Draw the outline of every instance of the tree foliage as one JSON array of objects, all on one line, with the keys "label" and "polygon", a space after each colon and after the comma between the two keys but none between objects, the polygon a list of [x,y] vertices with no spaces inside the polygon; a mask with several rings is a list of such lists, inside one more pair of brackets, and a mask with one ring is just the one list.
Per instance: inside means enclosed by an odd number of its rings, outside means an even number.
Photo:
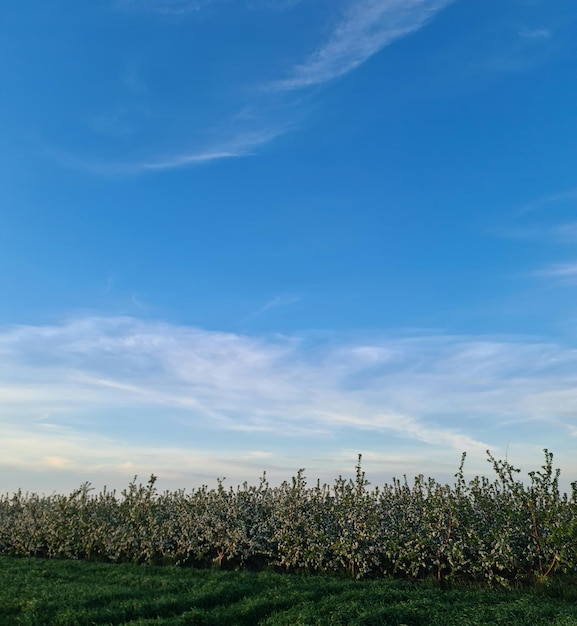
[{"label": "tree foliage", "polygon": [[0,554],[139,563],[170,563],[179,565],[225,567],[256,567],[271,566],[288,571],[343,573],[355,578],[390,576],[481,581],[502,585],[546,580],[557,573],[577,574],[577,482],[572,483],[571,495],[559,491],[559,470],[553,468],[553,454],[545,450],[545,464],[537,471],[529,471],[527,483],[519,480],[519,468],[487,454],[497,478],[475,477],[467,483],[463,473],[464,453],[453,486],[419,476],[410,483],[406,478],[371,489],[358,460],[354,479],[337,478],[332,485],[307,486],[303,470],[277,487],[270,487],[265,474],[257,486],[244,485],[227,489],[220,480],[217,488],[157,492],[155,475],[144,486],[135,479],[119,495],[106,489],[95,495],[88,482],[69,495],[8,494],[0,498]]}]

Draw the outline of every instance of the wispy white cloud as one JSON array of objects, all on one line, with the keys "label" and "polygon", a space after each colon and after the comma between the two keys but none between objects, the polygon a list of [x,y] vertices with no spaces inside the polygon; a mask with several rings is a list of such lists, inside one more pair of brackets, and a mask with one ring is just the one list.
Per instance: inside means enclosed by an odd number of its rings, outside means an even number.
[{"label": "wispy white cloud", "polygon": [[179,154],[161,157],[144,161],[139,161],[128,159],[124,161],[114,161],[100,160],[57,149],[49,148],[43,151],[59,165],[68,169],[99,175],[109,176],[120,175],[133,175],[150,171],[158,171],[182,168],[188,166],[197,166],[220,160],[238,158],[247,154],[237,151],[227,151],[211,150]]},{"label": "wispy white cloud", "polygon": [[273,127],[267,127],[254,131],[245,131],[234,134],[223,141],[217,143],[206,151],[177,154],[163,158],[127,164],[120,166],[126,168],[128,173],[138,173],[147,171],[173,169],[194,165],[199,165],[219,160],[243,157],[254,155],[257,148],[267,144],[288,131],[289,124],[279,124]]},{"label": "wispy white cloud", "polygon": [[519,215],[538,210],[543,209],[552,205],[563,204],[569,202],[573,203],[577,198],[577,187],[568,190],[556,193],[540,198],[521,207],[518,212]]},{"label": "wispy white cloud", "polygon": [[[48,467],[74,470],[112,468],[119,472],[145,468],[175,474],[193,472],[192,461],[179,465],[188,441],[192,450],[209,449],[216,459],[235,459],[245,464],[266,457],[254,450],[269,450],[271,463],[281,462],[275,449],[280,448],[284,457],[302,458],[302,441],[317,448],[313,458],[328,458],[355,440],[368,452],[404,449],[409,456],[456,458],[463,449],[482,457],[487,447],[501,446],[510,440],[533,451],[535,443],[562,452],[577,423],[577,393],[573,387],[577,369],[577,351],[541,341],[509,338],[435,336],[338,338],[322,339],[313,335],[253,337],[126,318],[84,318],[57,325],[11,327],[0,330],[0,456],[2,463],[23,468]],[[238,438],[250,435],[250,442],[244,452]],[[208,467],[219,476],[216,460]]]},{"label": "wispy white cloud", "polygon": [[574,244],[577,240],[577,222],[571,222],[555,224],[545,224],[537,222],[526,226],[517,226],[497,229],[493,231],[496,236],[519,240],[525,240],[548,241],[559,243]]},{"label": "wispy white cloud", "polygon": [[133,175],[147,172],[169,170],[202,165],[221,160],[232,159],[254,155],[257,148],[266,144],[288,131],[289,126],[280,124],[274,128],[269,127],[254,131],[240,132],[203,149],[195,150],[155,157],[145,160],[106,161],[93,159],[50,148],[45,150],[48,155],[61,165],[68,168],[100,175]]},{"label": "wispy white cloud", "polygon": [[549,29],[541,28],[532,29],[524,26],[520,29],[518,33],[520,37],[527,39],[534,40],[542,40],[549,39],[552,34]]},{"label": "wispy white cloud", "polygon": [[311,54],[305,62],[293,68],[288,78],[272,84],[271,88],[281,90],[293,90],[325,83],[344,75],[359,66],[382,49],[401,38],[419,30],[435,15],[455,0],[356,0],[351,2],[343,18],[335,27],[328,41]]},{"label": "wispy white cloud", "polygon": [[206,163],[225,159],[236,158],[247,155],[248,151],[242,150],[220,151],[211,151],[196,153],[187,153],[168,156],[157,160],[144,161],[140,162],[120,165],[115,168],[120,172],[123,170],[129,173],[136,173],[149,170],[154,170],[175,169],[193,165],[198,165]]},{"label": "wispy white cloud", "polygon": [[246,319],[251,319],[260,316],[268,311],[293,304],[298,303],[301,299],[301,297],[295,294],[283,294],[274,297],[249,315]]},{"label": "wispy white cloud", "polygon": [[[304,63],[293,68],[286,79],[273,82],[264,90],[250,92],[252,100],[249,106],[241,105],[242,111],[253,111],[252,119],[223,120],[217,125],[220,137],[213,141],[196,147],[143,158],[132,158],[128,156],[122,162],[85,157],[62,150],[51,149],[47,151],[61,166],[102,175],[126,175],[176,169],[249,156],[291,129],[293,124],[285,120],[297,118],[302,112],[302,107],[279,93],[328,82],[350,72],[384,47],[424,26],[433,16],[456,0],[347,0],[349,4],[342,20],[338,22],[327,42],[320,46]],[[219,0],[117,0],[118,6],[124,9],[170,16],[191,14]],[[137,135],[133,120],[134,108],[119,103],[105,112],[91,117],[90,128],[100,134],[112,134]],[[145,90],[141,74],[134,72],[128,74],[125,84],[132,96],[143,95],[153,88],[149,84]],[[299,3],[299,0],[276,0],[269,2],[260,1],[246,4],[244,8],[267,8],[287,9]],[[146,107],[142,106],[147,118],[152,114]],[[272,91],[276,92],[276,98],[269,98]]]},{"label": "wispy white cloud", "polygon": [[274,454],[271,452],[258,451],[254,451],[250,453],[250,456],[256,458],[271,458]]},{"label": "wispy white cloud", "polygon": [[577,285],[577,263],[566,263],[564,264],[554,264],[535,272],[535,275],[539,277],[548,277],[555,278],[566,284],[573,285]]},{"label": "wispy white cloud", "polygon": [[[231,0],[117,0],[117,6],[123,9],[165,15],[184,15],[194,13],[209,5],[219,2],[226,2]],[[234,0],[235,2],[242,3],[248,10],[265,10],[280,11],[289,9],[303,2],[303,0]]]},{"label": "wispy white cloud", "polygon": [[570,222],[564,224],[558,225],[554,230],[557,239],[561,241],[568,242],[573,242],[577,241],[577,222]]},{"label": "wispy white cloud", "polygon": [[117,3],[120,8],[164,15],[184,15],[198,11],[205,6],[216,0],[117,0]]},{"label": "wispy white cloud", "polygon": [[246,0],[246,7],[252,10],[259,10],[282,11],[290,9],[302,3],[305,0]]},{"label": "wispy white cloud", "polygon": [[[99,487],[103,478],[114,485],[123,486],[136,475],[145,480],[153,473],[177,487],[188,486],[192,475],[199,482],[214,483],[217,477],[232,477],[242,475],[255,481],[266,467],[271,470],[270,475],[278,480],[284,479],[289,471],[294,470],[284,457],[276,458],[271,452],[240,452],[233,457],[221,448],[215,447],[183,445],[139,445],[129,441],[122,441],[92,432],[88,437],[70,428],[54,427],[38,428],[22,427],[14,424],[6,425],[0,422],[0,431],[2,455],[0,462],[3,472],[3,489],[10,488],[7,482],[9,472],[27,472],[28,477],[36,471],[41,479],[35,478],[33,489],[60,490],[53,475],[55,469],[61,476],[62,470],[76,479],[64,481],[71,488],[87,480],[98,481]],[[20,483],[13,483],[12,490],[22,487]],[[42,479],[42,475],[50,478],[46,484]]]}]

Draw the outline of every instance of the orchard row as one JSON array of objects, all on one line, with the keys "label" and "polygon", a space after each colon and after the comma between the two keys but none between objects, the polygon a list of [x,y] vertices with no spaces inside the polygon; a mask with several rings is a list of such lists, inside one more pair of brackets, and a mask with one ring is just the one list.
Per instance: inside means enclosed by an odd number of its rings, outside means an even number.
[{"label": "orchard row", "polygon": [[154,475],[145,486],[134,481],[119,494],[105,489],[96,495],[87,483],[69,495],[43,496],[19,492],[0,497],[0,550],[1,554],[120,562],[161,563],[201,567],[206,566],[263,568],[268,566],[290,571],[345,573],[355,578],[389,576],[464,580],[506,585],[516,582],[531,582],[561,573],[577,575],[577,482],[572,483],[572,494],[559,492],[559,470],[553,469],[553,455],[545,449],[545,464],[524,482],[518,478],[518,469],[489,455],[496,478],[477,477],[466,482],[463,472],[464,456],[452,486],[419,476],[411,483],[406,479],[371,488],[358,461],[355,479],[337,478],[332,485],[319,484],[308,486],[302,469],[292,480],[271,488],[264,475],[257,486],[226,487],[219,481],[217,488],[157,492]]}]

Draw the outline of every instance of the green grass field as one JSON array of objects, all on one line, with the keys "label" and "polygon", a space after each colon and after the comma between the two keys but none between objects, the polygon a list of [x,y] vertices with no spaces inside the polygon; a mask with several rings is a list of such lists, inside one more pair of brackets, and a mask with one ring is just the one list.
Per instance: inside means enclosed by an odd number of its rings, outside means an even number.
[{"label": "green grass field", "polygon": [[21,624],[38,625],[146,624],[247,625],[263,624],[271,626],[328,625],[469,625],[484,624],[513,626],[518,625],[577,625],[577,589],[567,583],[529,591],[484,589],[480,587],[441,589],[436,584],[385,580],[359,581],[312,576],[188,569],[183,568],[0,557],[0,624],[5,625]]}]

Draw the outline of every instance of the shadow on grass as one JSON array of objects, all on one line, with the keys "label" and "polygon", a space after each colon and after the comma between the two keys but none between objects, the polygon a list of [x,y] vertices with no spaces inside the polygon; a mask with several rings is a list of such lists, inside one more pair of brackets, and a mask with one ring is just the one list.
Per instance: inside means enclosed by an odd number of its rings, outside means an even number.
[{"label": "shadow on grass", "polygon": [[0,557],[0,624],[82,625],[86,624],[137,625],[187,624],[221,626],[296,626],[300,625],[333,626],[423,625],[466,626],[485,624],[508,626],[577,626],[577,586],[571,581],[543,584],[533,590],[499,591],[470,586],[449,586],[443,590],[435,583],[383,580],[357,581],[312,576],[184,569],[173,567],[122,565]]}]

